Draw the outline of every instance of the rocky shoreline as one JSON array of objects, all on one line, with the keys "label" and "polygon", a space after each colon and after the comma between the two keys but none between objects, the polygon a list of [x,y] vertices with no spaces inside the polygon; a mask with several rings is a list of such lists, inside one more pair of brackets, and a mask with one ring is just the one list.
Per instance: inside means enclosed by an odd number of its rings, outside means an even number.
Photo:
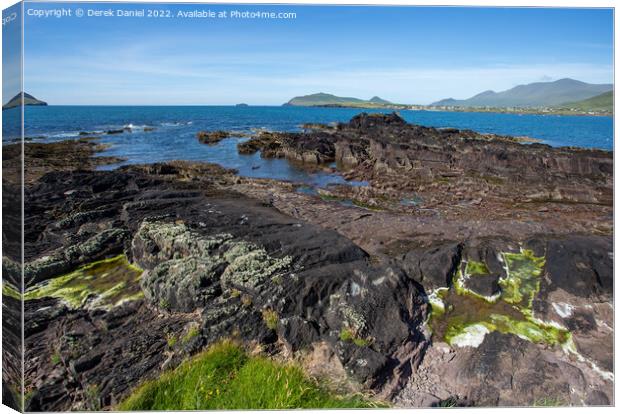
[{"label": "rocky shoreline", "polygon": [[[212,164],[183,162],[130,166],[96,172],[95,166],[118,161],[93,155],[104,148],[89,139],[52,144],[26,143],[25,300],[27,411],[112,409],[146,379],[155,378],[210,344],[231,337],[278,358],[312,361],[303,368],[317,376],[327,375],[321,367],[330,366],[330,375],[396,406],[473,405],[534,405],[551,398],[559,405],[613,405],[613,193],[613,158],[610,152],[521,143],[518,139],[406,124],[398,115],[361,115],[336,126],[311,125],[302,133],[260,132],[238,146],[240,152],[283,158],[305,168],[336,169],[347,178],[369,183],[362,186],[341,185],[307,191],[295,183],[240,177],[233,172]],[[197,137],[214,146],[226,131],[204,132]],[[5,280],[15,280],[11,256],[2,258]]]}]

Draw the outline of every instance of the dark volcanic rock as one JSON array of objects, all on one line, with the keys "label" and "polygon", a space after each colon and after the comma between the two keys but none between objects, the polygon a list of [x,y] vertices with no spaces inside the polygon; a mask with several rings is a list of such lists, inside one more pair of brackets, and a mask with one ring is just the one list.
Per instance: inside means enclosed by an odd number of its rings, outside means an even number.
[{"label": "dark volcanic rock", "polygon": [[303,135],[294,137],[290,137],[285,142],[283,149],[284,156],[289,160],[310,164],[323,164],[335,161],[335,147],[331,134],[318,133],[310,137]]},{"label": "dark volcanic rock", "polygon": [[318,131],[311,134],[295,133],[285,133],[263,132],[245,142],[238,144],[238,149],[241,154],[250,154],[261,150],[261,156],[265,158],[285,158],[291,161],[296,162],[313,165],[328,163],[335,161],[335,150],[334,141],[330,133],[322,132]]},{"label": "dark volcanic rock", "polygon": [[453,277],[461,261],[461,257],[462,247],[461,243],[447,241],[435,244],[431,246],[418,248],[410,251],[403,256],[401,260],[403,267],[407,272],[409,277],[421,284],[429,291],[438,288],[451,286]]},{"label": "dark volcanic rock", "polygon": [[[50,147],[50,160],[46,160],[46,147],[33,146],[29,153],[38,161],[25,189],[24,251],[30,283],[47,280],[96,260],[124,253],[130,262],[144,269],[140,283],[145,299],[136,298],[105,309],[91,310],[50,298],[27,300],[25,332],[29,410],[90,410],[111,408],[143,380],[154,378],[215,341],[231,337],[275,351],[283,346],[294,352],[314,349],[317,343],[326,348],[352,379],[389,398],[413,375],[419,386],[429,386],[433,404],[452,396],[435,393],[434,387],[448,384],[458,402],[465,405],[527,405],[547,395],[597,403],[610,400],[606,379],[591,380],[597,374],[588,361],[609,372],[612,363],[612,242],[609,236],[519,232],[510,232],[521,217],[510,209],[519,203],[536,205],[542,200],[552,200],[562,207],[588,204],[594,209],[611,205],[611,156],[608,152],[521,145],[514,139],[451,129],[437,129],[407,124],[397,115],[360,115],[347,124],[300,133],[262,132],[238,146],[240,152],[261,151],[262,157],[281,157],[310,166],[335,161],[350,168],[347,178],[368,179],[372,185],[362,190],[374,196],[419,194],[430,208],[413,209],[404,215],[376,211],[364,215],[345,206],[316,208],[299,194],[286,193],[267,202],[238,193],[252,186],[251,180],[234,176],[234,171],[207,164],[176,162],[123,167],[113,171],[85,171],[79,160],[98,148],[91,141]],[[435,289],[449,286],[468,261],[482,262],[487,268],[465,281],[466,287],[488,297],[499,291],[498,279],[506,275],[500,252],[517,252],[523,246],[546,258],[533,315],[572,329],[575,348],[588,362],[572,361],[557,347],[535,344],[512,335],[489,332],[480,345],[439,352],[426,333],[429,294]],[[394,251],[358,247],[380,232],[394,242]],[[485,220],[492,212],[475,200],[495,200],[504,221]],[[439,360],[449,368],[430,382],[425,378]],[[15,279],[20,269],[7,257],[2,269]],[[487,231],[482,238],[457,227],[478,226]],[[479,220],[458,221],[461,213],[477,212]],[[452,206],[456,215],[446,219],[440,205]],[[66,150],[67,168],[62,172],[59,167],[61,150]],[[412,222],[426,225],[424,234],[408,226]],[[277,183],[253,183],[258,187],[277,188]],[[351,229],[368,226],[350,240]],[[295,207],[311,210],[312,214],[298,215]],[[7,155],[15,157],[19,149],[10,147]],[[19,335],[11,345],[18,350]],[[421,360],[425,370],[417,372]]]},{"label": "dark volcanic rock", "polygon": [[[160,318],[157,313],[144,306],[142,302],[132,302],[103,313],[90,313],[83,311],[73,311],[66,317],[52,319],[45,330],[26,336],[26,375],[37,385],[32,391],[26,407],[27,411],[58,411],[70,409],[95,410],[117,404],[137,384],[156,375],[166,360],[167,334],[181,331],[188,318],[183,315],[172,315],[166,318]],[[53,354],[61,361],[56,366],[49,360]],[[92,401],[92,389],[96,390],[96,400]]]},{"label": "dark volcanic rock", "polygon": [[[7,176],[17,173],[21,174],[22,160],[24,164],[24,182],[28,185],[49,171],[86,170],[93,169],[98,166],[112,164],[124,161],[119,157],[101,156],[93,157],[91,156],[107,147],[103,144],[98,143],[96,138],[81,138],[77,140],[70,140],[51,143],[29,143],[23,147],[24,155],[23,161],[21,157],[22,148],[21,144],[3,145],[3,171]],[[12,178],[13,181],[18,182],[18,178]]]},{"label": "dark volcanic rock", "polygon": [[547,256],[545,269],[553,287],[562,289],[571,294],[577,296],[600,301],[610,300],[613,294],[613,248],[612,241],[608,238],[584,236],[550,240],[546,246]]},{"label": "dark volcanic rock", "polygon": [[29,263],[24,266],[24,282],[27,287],[53,277],[66,273],[82,265],[105,258],[117,255],[122,252],[124,243],[128,236],[128,231],[121,229],[109,229],[95,235],[84,242],[62,249],[42,258],[36,260]]},{"label": "dark volcanic rock", "polygon": [[196,134],[199,141],[204,144],[215,144],[226,138],[230,137],[230,133],[223,131],[201,131]]},{"label": "dark volcanic rock", "polygon": [[494,275],[479,275],[473,276],[467,279],[464,284],[465,287],[479,294],[487,297],[491,297],[499,293],[500,293],[500,289],[499,282],[500,277],[499,273]]},{"label": "dark volcanic rock", "polygon": [[549,398],[557,399],[562,406],[570,402],[571,387],[580,389],[584,388],[584,379],[582,374],[575,368],[554,358],[552,354],[541,351],[536,345],[512,335],[503,335],[496,332],[487,335],[481,346],[462,356],[458,370],[453,373],[456,382],[468,388],[466,395],[467,400],[475,401],[478,406],[515,405],[530,405]]},{"label": "dark volcanic rock", "polygon": [[354,116],[348,123],[348,127],[364,131],[369,129],[389,127],[396,126],[401,127],[407,124],[397,113],[393,113],[385,115],[380,113],[376,114],[361,113],[361,114]]},{"label": "dark volcanic rock", "polygon": [[[516,200],[524,203],[563,202],[611,205],[612,195],[611,189],[613,160],[609,151],[568,148],[554,148],[542,144],[522,145],[519,138],[478,133],[468,130],[431,128],[407,123],[397,114],[368,114],[362,113],[347,123],[338,124],[335,129],[310,129],[303,133],[261,133],[238,146],[241,153],[251,153],[261,150],[263,157],[281,157],[311,165],[335,161],[342,167],[350,170],[347,176],[369,181],[377,188],[414,192],[426,189],[428,197],[446,199],[452,202],[482,200],[492,195],[513,204]],[[437,187],[446,183],[450,184],[449,189]],[[442,190],[447,194],[436,194]]]},{"label": "dark volcanic rock", "polygon": [[[122,252],[145,270],[141,282],[146,300],[115,306],[109,311],[69,310],[55,302],[29,301],[28,314],[32,316],[26,339],[29,347],[27,375],[37,386],[29,405],[29,410],[88,409],[113,405],[141,380],[158,375],[163,367],[172,367],[185,356],[221,338],[235,336],[249,342],[275,344],[279,337],[292,350],[307,349],[317,342],[328,342],[348,372],[359,381],[389,394],[400,386],[421,359],[427,340],[419,329],[427,314],[421,288],[400,269],[388,264],[371,264],[366,253],[338,233],[292,219],[257,201],[220,189],[220,182],[227,182],[229,171],[212,169],[210,175],[192,164],[159,164],[150,166],[134,166],[111,172],[51,173],[29,188],[26,196],[33,207],[26,225],[29,278],[38,281],[63,274],[82,264]],[[180,337],[190,319],[199,326],[199,334],[171,349],[170,359],[166,359],[169,335]],[[96,384],[100,395],[96,403],[87,399],[87,389]],[[53,353],[60,353],[62,368],[48,365]],[[62,217],[62,224],[49,220],[51,216]],[[206,177],[192,182],[182,177]],[[48,309],[34,317],[43,308]]]},{"label": "dark volcanic rock", "polygon": [[261,132],[249,140],[238,144],[237,147],[240,154],[253,154],[261,150],[261,156],[265,158],[279,158],[283,156],[281,152],[282,144],[280,135],[276,133],[266,132]]}]

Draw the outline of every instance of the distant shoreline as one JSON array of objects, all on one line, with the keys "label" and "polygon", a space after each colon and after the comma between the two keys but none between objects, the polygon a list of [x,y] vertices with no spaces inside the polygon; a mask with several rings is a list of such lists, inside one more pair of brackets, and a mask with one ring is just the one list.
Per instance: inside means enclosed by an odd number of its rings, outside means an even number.
[{"label": "distant shoreline", "polygon": [[[450,109],[446,108],[428,106],[406,105],[367,106],[337,105],[339,104],[321,105],[254,105],[240,106],[237,104],[176,104],[166,105],[132,104],[67,104],[51,105],[49,104],[44,107],[221,107],[240,108],[255,107],[278,108],[285,106],[289,107],[306,108],[339,108],[346,109],[400,111],[441,112],[450,112],[467,113],[465,112],[480,113],[509,114],[524,115],[537,115],[574,116],[613,117],[614,113],[591,113],[580,111],[566,111],[568,110],[547,111],[531,109],[515,110],[507,110],[500,108],[492,108],[488,109],[480,108],[454,108]],[[24,105],[41,107],[44,105]],[[19,107],[4,109],[7,110]]]},{"label": "distant shoreline", "polygon": [[464,112],[487,113],[510,114],[545,115],[587,116],[602,116],[613,117],[613,113],[603,112],[598,113],[594,112],[591,113],[583,111],[557,110],[545,110],[530,108],[524,108],[521,110],[509,110],[502,108],[487,108],[469,107],[451,108],[434,106],[412,105],[361,106],[332,104],[326,105],[286,105],[286,106],[309,107],[336,108],[366,109],[423,111],[434,112]]}]

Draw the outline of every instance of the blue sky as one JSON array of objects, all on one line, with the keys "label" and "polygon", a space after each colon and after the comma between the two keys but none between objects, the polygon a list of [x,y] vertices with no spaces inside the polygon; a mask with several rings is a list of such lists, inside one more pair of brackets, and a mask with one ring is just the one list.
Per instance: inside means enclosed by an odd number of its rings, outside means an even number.
[{"label": "blue sky", "polygon": [[2,50],[3,67],[2,80],[2,102],[5,103],[11,99],[20,92],[21,88],[21,18],[21,9],[18,4],[3,10],[2,16],[7,22],[3,25]]},{"label": "blue sky", "polygon": [[[171,5],[157,7],[169,9],[175,16],[178,10],[253,10],[297,13],[297,19],[279,20],[88,17],[52,18],[25,17],[25,91],[52,104],[231,104],[239,103],[279,105],[294,96],[318,92],[366,98],[376,95],[395,102],[424,104],[447,97],[465,98],[487,89],[502,90],[524,83],[570,77],[593,83],[611,83],[613,79],[613,14],[611,9],[586,9],[389,7],[210,5]],[[54,4],[27,3],[25,8],[118,9],[118,4]],[[125,9],[145,9],[148,5],[136,4]]]}]

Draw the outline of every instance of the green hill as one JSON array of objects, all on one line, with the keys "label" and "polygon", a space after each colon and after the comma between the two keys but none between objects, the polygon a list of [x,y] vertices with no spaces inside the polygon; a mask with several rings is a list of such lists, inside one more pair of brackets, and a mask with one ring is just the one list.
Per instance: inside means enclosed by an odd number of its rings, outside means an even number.
[{"label": "green hill", "polygon": [[381,107],[385,105],[391,105],[391,103],[376,96],[368,100],[351,97],[341,97],[325,93],[317,93],[308,95],[295,97],[283,105],[286,106],[331,106],[364,107]]},{"label": "green hill", "polygon": [[561,105],[566,102],[574,102],[590,98],[613,89],[613,84],[591,84],[572,79],[566,78],[551,82],[538,82],[518,86],[502,92],[486,91],[467,99],[461,100],[449,98],[433,103],[433,105],[444,106],[477,107],[545,107]]},{"label": "green hill", "polygon": [[576,109],[581,111],[594,112],[613,112],[613,91],[609,91],[602,94],[586,99],[574,102],[565,103],[558,106],[562,108]]},{"label": "green hill", "polygon": [[388,105],[392,104],[392,103],[377,96],[373,96],[369,101],[369,102],[381,104]]},{"label": "green hill", "polygon": [[[24,92],[23,95],[23,105],[43,106],[47,106],[47,103],[39,100],[33,96],[29,94]],[[21,93],[15,96],[4,105],[2,107],[3,110],[12,108],[17,107],[21,105],[22,97]]]}]

